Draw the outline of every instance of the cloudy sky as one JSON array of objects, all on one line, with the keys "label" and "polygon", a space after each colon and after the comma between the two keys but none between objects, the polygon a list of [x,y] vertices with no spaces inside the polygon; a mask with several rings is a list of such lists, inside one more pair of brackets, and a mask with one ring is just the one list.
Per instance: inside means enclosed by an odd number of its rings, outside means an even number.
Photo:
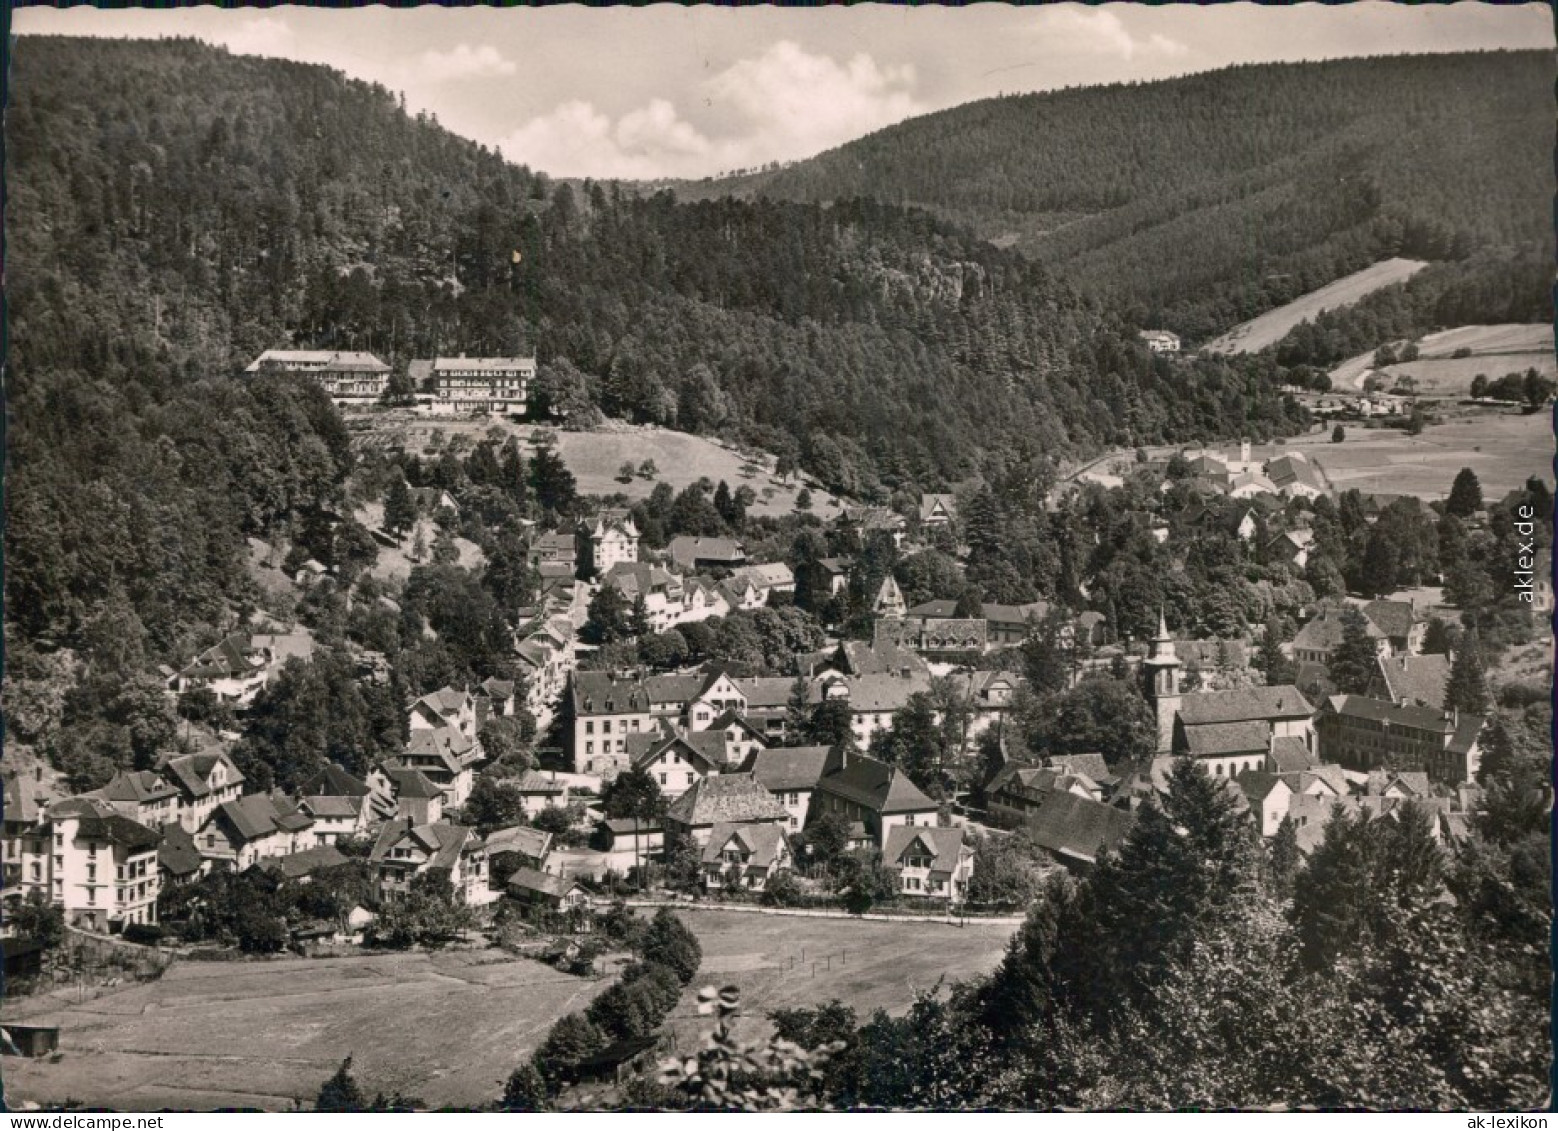
[{"label": "cloudy sky", "polygon": [[1337,6],[1263,7],[1247,3],[1015,7],[991,2],[961,9],[858,6],[826,9],[649,7],[645,8],[443,9],[337,11],[284,7],[261,10],[103,11],[90,8],[25,8],[13,14],[16,35],[194,36],[239,52],[323,63],[405,93],[410,108],[433,112],[445,126],[553,175],[637,178],[692,177],[806,157],[908,117],[1001,93],[1167,77],[1236,63],[1417,52],[1554,46],[1553,14],[1545,3],[1407,6],[1370,0]]}]

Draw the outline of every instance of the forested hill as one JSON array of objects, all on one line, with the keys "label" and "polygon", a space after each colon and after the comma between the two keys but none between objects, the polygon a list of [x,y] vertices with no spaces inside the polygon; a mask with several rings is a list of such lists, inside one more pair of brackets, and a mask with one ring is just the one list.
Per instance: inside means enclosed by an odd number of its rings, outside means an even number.
[{"label": "forested hill", "polygon": [[927,207],[1028,252],[1081,287],[1123,302],[1128,315],[1200,340],[1389,254],[1456,259],[1478,252],[1551,264],[1554,56],[1549,52],[1499,52],[1243,66],[1164,82],[1086,88],[985,100],[905,122],[781,170],[683,187],[681,192],[822,201],[867,194],[892,202]]},{"label": "forested hill", "polygon": [[159,391],[169,380],[229,373],[264,349],[290,344],[375,350],[395,365],[432,353],[509,351],[527,337],[543,359],[542,400],[595,403],[611,414],[739,438],[793,454],[834,489],[869,494],[881,484],[932,485],[969,473],[984,459],[1087,451],[1111,444],[1289,430],[1297,423],[1261,362],[1156,364],[1136,341],[1135,327],[1013,252],[999,250],[926,213],[852,199],[827,206],[731,201],[690,203],[555,184],[421,118],[408,117],[392,93],[314,66],[241,57],[187,40],[125,42],[27,38],[16,44],[8,119],[10,207],[7,214],[18,421],[24,432],[38,388],[64,373]]}]

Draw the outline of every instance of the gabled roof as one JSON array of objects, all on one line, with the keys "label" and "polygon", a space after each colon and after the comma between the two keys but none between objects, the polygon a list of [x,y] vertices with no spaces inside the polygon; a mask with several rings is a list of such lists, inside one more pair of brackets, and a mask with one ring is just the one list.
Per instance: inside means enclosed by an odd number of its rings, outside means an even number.
[{"label": "gabled roof", "polygon": [[203,863],[203,857],[196,846],[193,834],[175,822],[163,826],[161,832],[162,840],[158,850],[158,867],[173,877],[185,877],[193,875],[199,871]]},{"label": "gabled roof", "polygon": [[1329,710],[1341,716],[1436,732],[1447,735],[1456,732],[1456,722],[1440,708],[1409,705],[1400,705],[1359,695],[1335,695],[1328,700],[1327,706]]},{"label": "gabled roof", "polygon": [[544,873],[528,867],[522,867],[512,874],[507,885],[510,891],[537,893],[561,899],[574,890],[584,890],[578,881]]},{"label": "gabled roof", "polygon": [[851,754],[842,767],[837,767],[837,760],[830,755],[828,770],[820,780],[817,788],[858,804],[879,814],[933,812],[937,810],[937,803],[925,795],[900,769],[865,755]]},{"label": "gabled roof", "polygon": [[[1320,650],[1329,653],[1341,644],[1343,637],[1343,628],[1341,610],[1333,607],[1323,609],[1300,629],[1293,642],[1294,649]],[[1365,618],[1364,627],[1367,637],[1376,640],[1383,639],[1386,635],[1369,619]]]},{"label": "gabled roof", "polygon": [[314,818],[355,818],[360,814],[365,803],[366,797],[329,795],[321,795],[313,797],[304,797],[300,803],[303,810]]},{"label": "gabled roof", "polygon": [[1241,721],[1308,718],[1315,712],[1297,688],[1291,685],[1283,685],[1223,691],[1188,693],[1182,697],[1178,716],[1187,726]]},{"label": "gabled roof", "polygon": [[1292,787],[1279,775],[1263,771],[1246,771],[1238,775],[1236,780],[1249,802],[1256,803],[1263,800],[1280,786],[1292,791]]},{"label": "gabled roof", "polygon": [[1109,768],[1103,754],[1098,752],[1088,752],[1068,755],[1051,755],[1046,760],[1048,766],[1070,774],[1084,776],[1095,782],[1106,783],[1114,781],[1116,777]]},{"label": "gabled roof", "polygon": [[57,803],[48,809],[51,818],[78,818],[77,836],[84,839],[100,841],[138,851],[156,848],[161,844],[161,834],[112,810],[106,801],[98,799],[76,798]]},{"label": "gabled roof", "polygon": [[653,677],[643,682],[633,678],[615,678],[607,672],[575,670],[572,675],[572,687],[575,713],[581,716],[648,712],[652,697],[648,689],[653,688],[656,681],[674,677]]},{"label": "gabled roof", "polygon": [[1283,773],[1302,771],[1312,768],[1317,761],[1302,739],[1291,737],[1276,737],[1272,741],[1269,753],[1269,758],[1276,772]]},{"label": "gabled roof", "polygon": [[527,826],[514,826],[493,831],[487,837],[485,843],[486,852],[491,857],[507,853],[516,853],[535,859],[544,859],[551,846],[552,834]]},{"label": "gabled roof", "polygon": [[450,870],[457,864],[461,854],[474,835],[473,829],[443,821],[414,827],[410,818],[387,821],[382,828],[370,853],[370,861],[380,861],[402,840],[409,839],[428,856],[427,867]]},{"label": "gabled roof", "polygon": [[668,552],[673,561],[688,569],[700,562],[730,563],[745,562],[746,552],[743,544],[733,538],[678,536],[669,543]]},{"label": "gabled roof", "polygon": [[883,862],[896,867],[913,846],[922,844],[932,859],[930,870],[934,873],[952,873],[958,865],[965,842],[965,830],[961,828],[945,828],[921,826],[894,826],[888,832],[882,852]]},{"label": "gabled roof", "polygon": [[1300,484],[1319,490],[1323,490],[1323,486],[1312,464],[1301,453],[1291,453],[1274,459],[1267,464],[1266,473],[1279,489],[1284,489],[1295,484]]},{"label": "gabled roof", "polygon": [[794,585],[796,579],[789,565],[783,562],[770,562],[748,565],[734,571],[733,577],[749,580],[760,589]]},{"label": "gabled roof", "polygon": [[1442,705],[1452,665],[1449,657],[1441,654],[1406,655],[1398,654],[1379,658],[1378,666],[1383,689],[1391,700],[1398,703],[1435,707]]},{"label": "gabled roof", "polygon": [[3,815],[6,822],[24,823],[31,824],[37,821],[40,810],[36,796],[29,787],[30,783],[26,782],[13,770],[0,771],[0,784],[3,784]]},{"label": "gabled roof", "polygon": [[[647,694],[647,700],[641,700],[642,705],[639,710],[648,710],[651,703],[687,703],[696,698],[701,691],[704,683],[703,676],[667,675],[647,677],[643,682],[642,688]],[[597,694],[596,699],[598,704],[601,700]]]},{"label": "gabled roof", "polygon": [[244,370],[248,373],[259,373],[266,362],[274,362],[284,366],[293,365],[308,366],[313,372],[356,371],[378,373],[389,373],[389,366],[370,353],[357,351],[294,350],[266,350]]},{"label": "gabled roof", "polygon": [[457,714],[470,705],[470,696],[465,691],[446,686],[437,691],[424,695],[412,704],[412,710],[423,708],[440,717],[449,717]]},{"label": "gabled roof", "polygon": [[1215,757],[1253,752],[1265,753],[1269,748],[1270,726],[1263,719],[1240,722],[1204,724],[1184,727],[1187,750],[1194,757]]},{"label": "gabled roof", "polygon": [[779,747],[760,750],[749,759],[744,769],[749,772],[767,789],[775,793],[814,789],[822,777],[830,752],[828,746],[801,746],[797,747]]},{"label": "gabled roof", "polygon": [[224,765],[227,772],[227,786],[241,784],[245,779],[226,753],[222,751],[214,753],[208,752],[168,757],[160,762],[159,768],[185,791],[195,798],[205,797],[213,792],[208,780],[218,763]]},{"label": "gabled roof", "polygon": [[236,678],[254,674],[264,668],[264,660],[253,653],[250,639],[246,634],[233,633],[197,656],[192,662],[179,671],[180,676],[199,678]]},{"label": "gabled roof", "polygon": [[615,836],[646,835],[663,832],[664,826],[659,818],[629,818],[609,818],[600,822]]},{"label": "gabled roof", "polygon": [[532,770],[528,770],[514,778],[510,779],[505,783],[524,794],[559,795],[566,792],[565,786],[543,772]]},{"label": "gabled roof", "polygon": [[735,681],[738,688],[747,701],[749,711],[786,707],[794,684],[793,678],[760,676],[739,678]]},{"label": "gabled roof", "polygon": [[438,357],[433,360],[433,372],[449,371],[503,374],[518,372],[532,377],[537,369],[536,357]]},{"label": "gabled roof", "polygon": [[723,822],[744,822],[788,819],[788,811],[751,773],[735,773],[710,776],[697,782],[671,804],[666,814],[667,820],[689,827],[711,826]]},{"label": "gabled roof", "polygon": [[950,518],[955,516],[956,510],[956,499],[952,494],[940,493],[928,493],[921,496],[919,515],[922,522],[935,516],[938,511]]},{"label": "gabled roof", "polygon": [[418,769],[387,766],[383,771],[390,782],[395,798],[422,799],[429,799],[441,797],[443,791]]},{"label": "gabled roof", "polygon": [[1024,831],[1035,844],[1060,856],[1092,864],[1103,850],[1114,848],[1126,837],[1135,821],[1131,812],[1070,793],[1055,793],[1025,822]]},{"label": "gabled roof", "polygon": [[266,794],[249,794],[221,804],[217,810],[243,841],[250,842],[264,838],[283,830],[278,822],[282,815],[271,796]]},{"label": "gabled roof", "polygon": [[405,750],[407,755],[427,755],[432,754],[451,757],[457,761],[469,752],[474,746],[473,740],[462,734],[455,728],[447,726],[433,728],[412,730],[409,735]]},{"label": "gabled roof", "polygon": [[330,763],[306,781],[299,791],[302,797],[320,797],[324,796],[345,797],[365,797],[371,792],[366,782],[353,776],[335,763]]},{"label": "gabled roof", "polygon": [[138,804],[160,800],[177,796],[178,789],[155,771],[135,771],[117,770],[110,782],[93,793],[111,802],[126,802]]},{"label": "gabled roof", "polygon": [[746,866],[757,868],[770,868],[781,859],[785,846],[785,835],[781,827],[774,823],[741,824],[719,823],[714,826],[703,851],[702,859],[705,864],[720,863],[722,852],[734,842],[737,850],[747,854]]},{"label": "gabled roof", "polygon": [[957,601],[950,599],[933,599],[910,607],[907,611],[907,616],[935,619],[949,619],[955,616]]},{"label": "gabled roof", "polygon": [[[644,768],[657,761],[664,754],[673,754],[705,774],[718,771],[725,764],[724,751],[725,745],[723,733],[706,731],[685,735],[653,735],[647,744],[633,744],[634,751],[632,760],[635,767]],[[717,746],[717,751],[710,746]]]},{"label": "gabled roof", "polygon": [[267,858],[259,862],[258,866],[265,870],[282,876],[288,879],[300,879],[319,871],[348,864],[350,860],[333,845],[322,845],[284,856]]}]

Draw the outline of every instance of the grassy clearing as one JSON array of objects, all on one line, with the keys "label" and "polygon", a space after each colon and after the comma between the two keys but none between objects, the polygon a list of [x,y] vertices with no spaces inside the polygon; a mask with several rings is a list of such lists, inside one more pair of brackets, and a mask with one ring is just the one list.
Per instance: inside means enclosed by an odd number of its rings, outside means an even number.
[{"label": "grassy clearing", "polygon": [[1400,258],[1391,258],[1344,277],[1247,322],[1240,324],[1204,347],[1205,352],[1228,354],[1256,352],[1275,344],[1302,321],[1311,320],[1324,310],[1349,306],[1374,291],[1405,280],[1429,264],[1423,261]]},{"label": "grassy clearing", "polygon": [[816,1005],[837,998],[854,1007],[863,1020],[879,1008],[898,1015],[911,1005],[916,992],[933,988],[940,979],[961,980],[990,972],[997,965],[1016,926],[972,923],[965,927],[919,922],[900,923],[678,910],[678,914],[698,936],[705,957],[698,976],[672,1017],[684,1049],[709,1027],[709,1019],[696,1015],[696,990],[704,984],[736,985],[742,990],[744,1034],[757,1039],[770,1031],[764,1015],[775,1008]]},{"label": "grassy clearing", "polygon": [[12,1106],[28,1100],[47,1105],[74,1098],[90,1105],[132,1110],[202,1110],[226,1105],[288,1111],[298,1099],[311,1104],[319,1086],[349,1053],[359,1082],[368,1094],[398,1089],[434,1104],[483,1104],[497,1097],[510,1070],[536,1046],[556,1018],[585,1005],[610,982],[572,978],[541,964],[494,951],[476,950],[436,954],[368,955],[331,959],[283,959],[253,963],[177,963],[161,980],[28,1019],[61,1026],[60,1063],[7,1058],[5,1096]]},{"label": "grassy clearing", "polygon": [[[556,437],[557,449],[577,480],[580,493],[591,495],[622,494],[635,501],[648,496],[657,482],[666,482],[678,491],[701,478],[727,482],[733,491],[745,484],[759,497],[748,513],[759,515],[778,515],[792,513],[801,482],[782,483],[772,475],[773,458],[760,453],[754,462],[708,438],[651,426],[634,427],[611,421],[604,429],[588,432],[549,431]],[[360,442],[381,445],[397,442],[413,453],[426,454],[436,442],[447,443],[458,435],[472,445],[494,429],[518,437],[529,454],[539,427],[499,420],[428,417],[407,412],[376,412],[355,417]],[[651,459],[658,469],[655,480],[636,477],[626,484],[616,477],[624,462],[640,465]],[[825,490],[812,486],[813,512],[827,518],[837,512],[837,502]]]},{"label": "grassy clearing", "polygon": [[[1553,328],[1542,324],[1468,325],[1424,336],[1416,342],[1420,355],[1418,361],[1397,363],[1382,371],[1392,378],[1410,374],[1418,383],[1420,393],[1431,396],[1467,396],[1472,379],[1480,373],[1492,379],[1533,368],[1548,376],[1558,375],[1558,357],[1554,357]],[[1330,371],[1333,390],[1361,389],[1366,374],[1373,369],[1374,350],[1349,358]],[[1456,359],[1453,354],[1470,349],[1471,356]],[[1400,341],[1391,343],[1399,349],[1409,343]]]},{"label": "grassy clearing", "polygon": [[1476,472],[1486,497],[1496,499],[1534,475],[1552,483],[1554,445],[1552,417],[1546,412],[1528,415],[1484,409],[1429,427],[1415,438],[1398,429],[1367,430],[1347,425],[1347,440],[1341,444],[1330,444],[1328,431],[1288,441],[1287,448],[1303,450],[1322,466],[1337,492],[1355,487],[1363,491],[1415,495],[1426,500],[1446,497],[1456,473],[1465,466]]}]

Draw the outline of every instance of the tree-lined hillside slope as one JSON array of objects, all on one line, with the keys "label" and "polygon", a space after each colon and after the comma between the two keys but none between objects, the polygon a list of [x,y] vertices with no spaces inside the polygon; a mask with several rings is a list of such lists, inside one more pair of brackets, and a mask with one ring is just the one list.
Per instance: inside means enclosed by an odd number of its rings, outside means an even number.
[{"label": "tree-lined hillside slope", "polygon": [[1241,66],[1170,81],[1078,89],[981,101],[905,122],[781,170],[687,187],[684,191],[818,201],[863,195],[934,210],[1000,242],[1013,242],[1081,287],[1122,300],[1129,315],[1200,340],[1378,260],[1398,255],[1443,261],[1496,252],[1503,260],[1551,259],[1552,86],[1557,68],[1551,52],[1496,52]]},{"label": "tree-lined hillside slope", "polygon": [[264,349],[287,345],[371,349],[396,366],[437,353],[511,351],[527,341],[543,360],[538,402],[730,437],[790,453],[834,490],[870,494],[880,485],[944,483],[995,457],[1013,460],[1170,439],[1291,431],[1301,421],[1265,361],[1188,363],[1174,370],[1142,350],[1132,324],[1016,253],[1000,250],[927,213],[855,199],[825,205],[729,201],[692,203],[554,183],[404,111],[392,93],[314,66],[244,57],[186,40],[121,42],[24,37],[15,49],[8,120],[8,238],[18,427],[58,376],[135,382],[155,398],[179,380],[229,374]]}]

